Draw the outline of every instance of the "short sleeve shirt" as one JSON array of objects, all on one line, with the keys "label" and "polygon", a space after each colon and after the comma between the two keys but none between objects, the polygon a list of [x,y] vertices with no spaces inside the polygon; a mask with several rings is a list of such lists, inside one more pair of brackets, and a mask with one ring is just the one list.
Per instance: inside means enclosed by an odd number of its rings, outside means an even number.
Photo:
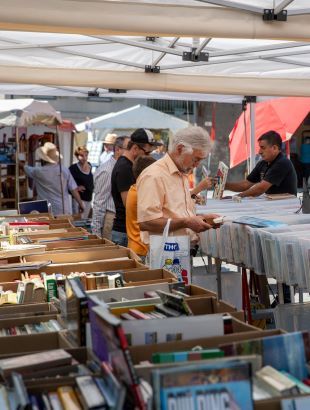
[{"label": "short sleeve shirt", "polygon": [[[25,166],[25,172],[27,176],[33,178],[37,192],[38,199],[45,199],[51,204],[53,215],[64,214],[72,214],[69,197],[69,193],[77,188],[77,185],[68,168],[62,166],[62,189],[60,182],[60,168],[59,164],[48,164],[42,167],[37,167]],[[62,199],[62,193],[63,195],[63,202]]]},{"label": "short sleeve shirt", "polygon": [[121,196],[121,192],[129,191],[130,187],[135,183],[135,179],[133,175],[132,168],[133,163],[129,159],[122,155],[117,161],[113,169],[111,179],[111,188],[112,196],[114,201],[116,213],[113,226],[113,230],[120,232],[126,233],[126,213]]},{"label": "short sleeve shirt", "polygon": [[[188,177],[180,172],[171,158],[168,153],[164,157],[148,167],[142,172],[137,181],[138,203],[138,222],[145,222],[154,220],[162,217],[167,218],[181,218],[190,217],[195,215],[195,210],[194,203],[191,197],[189,186]],[[198,237],[191,231],[186,229],[181,229],[171,233],[179,235],[189,234],[194,241]],[[148,244],[148,235],[142,234],[143,242]]]},{"label": "short sleeve shirt", "polygon": [[258,163],[250,174],[248,175],[247,180],[253,183],[258,183],[263,180],[268,182],[273,185],[265,192],[268,194],[276,194],[287,193],[297,195],[297,176],[293,165],[291,161],[285,157],[281,152],[275,159],[275,160],[269,163],[263,160]]}]

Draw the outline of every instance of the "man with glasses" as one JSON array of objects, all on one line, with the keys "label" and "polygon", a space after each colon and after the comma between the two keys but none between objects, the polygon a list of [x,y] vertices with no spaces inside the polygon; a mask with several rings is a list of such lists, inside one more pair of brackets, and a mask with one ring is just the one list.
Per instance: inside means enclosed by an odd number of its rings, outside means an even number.
[{"label": "man with glasses", "polygon": [[161,145],[160,143],[156,142],[151,131],[147,129],[140,128],[133,132],[127,145],[127,149],[118,160],[113,170],[111,179],[112,191],[111,189],[116,211],[112,232],[112,241],[123,246],[127,246],[126,219],[126,211],[125,211],[127,195],[130,187],[136,182],[133,173],[132,168],[134,160],[140,156],[149,155],[157,145]]},{"label": "man with glasses", "polygon": [[111,233],[115,215],[115,207],[111,192],[111,177],[113,169],[118,159],[124,152],[127,146],[130,137],[124,136],[116,137],[113,147],[114,153],[112,157],[98,167],[94,175],[94,193],[93,208],[91,230],[92,228],[92,233],[104,238],[111,239]]},{"label": "man with glasses", "polygon": [[208,132],[200,127],[194,126],[178,131],[175,135],[170,146],[167,154],[144,170],[141,174],[137,182],[138,204],[138,221],[142,234],[143,242],[147,244],[149,233],[154,234],[162,233],[166,224],[168,219],[171,219],[170,228],[171,235],[190,235],[192,245],[196,245],[198,240],[197,233],[205,231],[213,226],[213,219],[219,216],[213,214],[196,216],[194,202],[191,196],[188,180],[188,176],[199,163],[207,157],[211,149],[211,141]]}]

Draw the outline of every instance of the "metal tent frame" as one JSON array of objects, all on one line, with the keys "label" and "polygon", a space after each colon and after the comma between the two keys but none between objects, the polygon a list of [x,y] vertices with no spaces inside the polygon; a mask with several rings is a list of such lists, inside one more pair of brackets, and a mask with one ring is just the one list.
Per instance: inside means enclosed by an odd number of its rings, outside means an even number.
[{"label": "metal tent frame", "polygon": [[52,88],[57,95],[98,96],[140,95],[152,92],[152,98],[168,98],[219,101],[223,94],[241,100],[244,95],[257,96],[309,96],[308,86],[310,77],[310,10],[308,0],[252,0],[250,5],[247,0],[91,0],[84,2],[77,0],[28,0],[26,5],[22,0],[2,0],[2,14],[0,24],[0,91],[10,94],[25,95],[25,84],[32,88],[31,95],[47,95],[46,87]]}]

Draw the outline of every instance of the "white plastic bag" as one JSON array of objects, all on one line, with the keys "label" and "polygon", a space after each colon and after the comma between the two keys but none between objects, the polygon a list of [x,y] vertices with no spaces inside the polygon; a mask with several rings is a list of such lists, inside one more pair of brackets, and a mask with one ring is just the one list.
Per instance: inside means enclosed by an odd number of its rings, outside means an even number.
[{"label": "white plastic bag", "polygon": [[164,268],[174,273],[179,280],[189,284],[191,280],[190,245],[190,239],[188,235],[173,236],[169,236],[170,218],[168,220],[162,235],[150,235],[150,269],[159,269]]}]

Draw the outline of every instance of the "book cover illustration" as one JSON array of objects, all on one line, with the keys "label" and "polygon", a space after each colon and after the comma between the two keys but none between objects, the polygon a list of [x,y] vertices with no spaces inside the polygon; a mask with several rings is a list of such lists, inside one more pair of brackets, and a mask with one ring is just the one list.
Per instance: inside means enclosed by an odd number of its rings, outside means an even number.
[{"label": "book cover illustration", "polygon": [[225,187],[226,182],[229,168],[226,164],[220,161],[218,167],[216,175],[217,181],[214,188],[213,199],[220,199],[222,198]]},{"label": "book cover illustration", "polygon": [[153,380],[155,403],[156,410],[201,409],[219,409],[242,410],[249,410],[253,409],[251,378],[251,364],[241,361],[234,361],[209,364],[186,365],[175,368],[154,369],[153,373]]},{"label": "book cover illustration", "polygon": [[309,340],[300,332],[294,332],[296,333],[291,333],[268,337],[261,339],[244,341],[235,343],[228,345],[223,345],[219,347],[224,350],[225,355],[241,355],[258,354],[262,355],[263,362],[263,366],[271,366],[278,370],[282,371],[283,370],[291,374],[300,380],[307,378],[307,369],[306,364],[309,359],[307,355],[309,352],[309,347],[305,346],[305,342]]}]

